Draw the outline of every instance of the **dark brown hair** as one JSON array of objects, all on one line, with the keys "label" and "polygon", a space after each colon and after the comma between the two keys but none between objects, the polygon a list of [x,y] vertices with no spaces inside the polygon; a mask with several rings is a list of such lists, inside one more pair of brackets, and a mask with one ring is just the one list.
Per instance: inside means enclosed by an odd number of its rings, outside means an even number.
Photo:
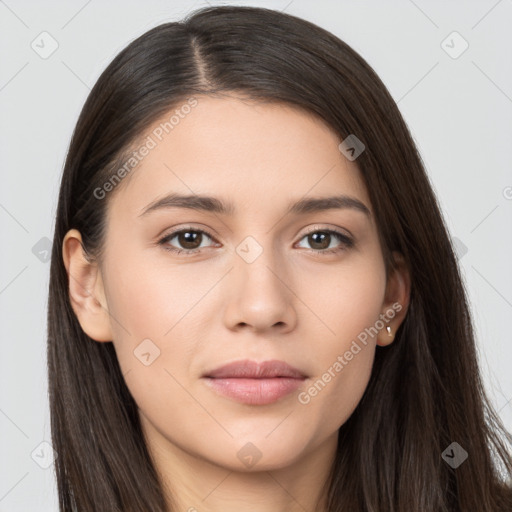
[{"label": "dark brown hair", "polygon": [[[58,204],[52,251],[48,319],[48,372],[53,446],[58,455],[55,464],[61,511],[95,512],[100,511],[167,511],[163,489],[143,439],[137,407],[124,382],[112,343],[96,343],[83,332],[70,304],[68,277],[63,263],[62,242],[67,231],[74,227],[82,233],[84,249],[91,260],[101,260],[108,197],[99,201],[93,191],[106,182],[150,124],[191,96],[235,93],[260,102],[279,102],[299,107],[323,119],[343,139],[354,133],[367,147],[357,159],[376,217],[387,269],[392,269],[391,251],[402,253],[411,275],[411,299],[407,315],[390,347],[378,347],[369,384],[355,411],[339,431],[339,447],[328,483],[328,512],[430,512],[465,511],[491,512],[512,510],[510,435],[505,429],[485,393],[479,369],[467,299],[450,239],[421,158],[396,104],[375,72],[352,48],[326,30],[294,16],[264,8],[223,6],[199,9],[180,22],[166,23],[148,31],[121,51],[101,75],[85,103],[72,138],[63,173]],[[469,458],[455,470],[440,455],[454,441],[468,452]]]}]

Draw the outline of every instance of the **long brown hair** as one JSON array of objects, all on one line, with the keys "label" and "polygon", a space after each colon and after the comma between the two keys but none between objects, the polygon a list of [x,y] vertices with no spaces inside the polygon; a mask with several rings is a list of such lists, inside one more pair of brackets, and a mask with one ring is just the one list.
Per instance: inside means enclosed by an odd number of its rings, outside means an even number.
[{"label": "long brown hair", "polygon": [[[82,233],[84,250],[93,261],[101,258],[105,229],[105,215],[109,197],[99,201],[94,191],[108,180],[141,135],[156,119],[193,96],[235,92],[257,101],[286,103],[303,108],[325,120],[342,140],[353,133],[365,144],[365,150],[357,159],[376,217],[387,268],[392,269],[391,250],[402,253],[411,275],[411,298],[407,315],[391,346],[377,349],[370,382],[355,411],[339,431],[339,448],[327,486],[329,512],[435,512],[454,511],[503,512],[512,510],[510,436],[485,393],[477,361],[473,329],[465,293],[451,241],[418,151],[396,104],[375,72],[351,47],[327,31],[295,16],[264,8],[224,6],[198,10],[179,22],[166,23],[148,31],[121,51],[101,75],[85,103],[72,138],[61,181],[52,251],[48,315],[48,372],[53,446],[58,455],[55,465],[61,511],[167,511],[162,485],[143,440],[137,407],[126,386],[111,343],[96,343],[83,332],[70,304],[68,277],[63,263],[62,242],[67,231],[74,227]],[[468,458],[455,470],[441,455],[455,441],[468,453]]]}]

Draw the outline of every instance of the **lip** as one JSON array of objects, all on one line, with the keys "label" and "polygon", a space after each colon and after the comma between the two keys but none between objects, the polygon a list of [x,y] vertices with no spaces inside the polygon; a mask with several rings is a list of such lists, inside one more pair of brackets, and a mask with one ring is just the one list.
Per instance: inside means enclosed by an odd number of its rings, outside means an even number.
[{"label": "lip", "polygon": [[304,373],[282,361],[276,360],[271,360],[260,363],[249,360],[241,360],[225,365],[207,373],[203,377],[207,385],[216,392],[241,403],[252,405],[266,405],[277,401],[297,389],[307,377]]}]

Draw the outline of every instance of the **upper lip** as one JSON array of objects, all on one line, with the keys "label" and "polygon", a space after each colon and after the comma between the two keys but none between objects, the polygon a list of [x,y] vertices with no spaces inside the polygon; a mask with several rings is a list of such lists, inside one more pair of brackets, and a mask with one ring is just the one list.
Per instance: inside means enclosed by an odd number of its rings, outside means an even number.
[{"label": "upper lip", "polygon": [[302,379],[307,376],[295,367],[291,366],[283,361],[277,360],[270,360],[259,363],[251,360],[240,360],[224,365],[205,374],[204,377],[217,378],[269,378],[284,377]]}]

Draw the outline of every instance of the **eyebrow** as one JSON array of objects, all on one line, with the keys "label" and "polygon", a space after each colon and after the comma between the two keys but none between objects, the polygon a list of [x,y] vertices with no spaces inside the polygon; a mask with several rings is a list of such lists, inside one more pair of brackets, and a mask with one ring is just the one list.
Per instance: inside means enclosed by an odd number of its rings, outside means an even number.
[{"label": "eyebrow", "polygon": [[[236,211],[233,203],[227,202],[215,197],[196,195],[183,195],[172,193],[151,203],[144,208],[138,217],[140,217],[157,210],[172,208],[182,208],[230,216],[234,215]],[[304,198],[296,202],[289,205],[286,214],[293,214],[297,215],[335,209],[352,209],[363,213],[369,218],[371,218],[371,213],[367,206],[356,198],[345,195],[336,195],[338,196],[320,197],[312,197]]]}]

